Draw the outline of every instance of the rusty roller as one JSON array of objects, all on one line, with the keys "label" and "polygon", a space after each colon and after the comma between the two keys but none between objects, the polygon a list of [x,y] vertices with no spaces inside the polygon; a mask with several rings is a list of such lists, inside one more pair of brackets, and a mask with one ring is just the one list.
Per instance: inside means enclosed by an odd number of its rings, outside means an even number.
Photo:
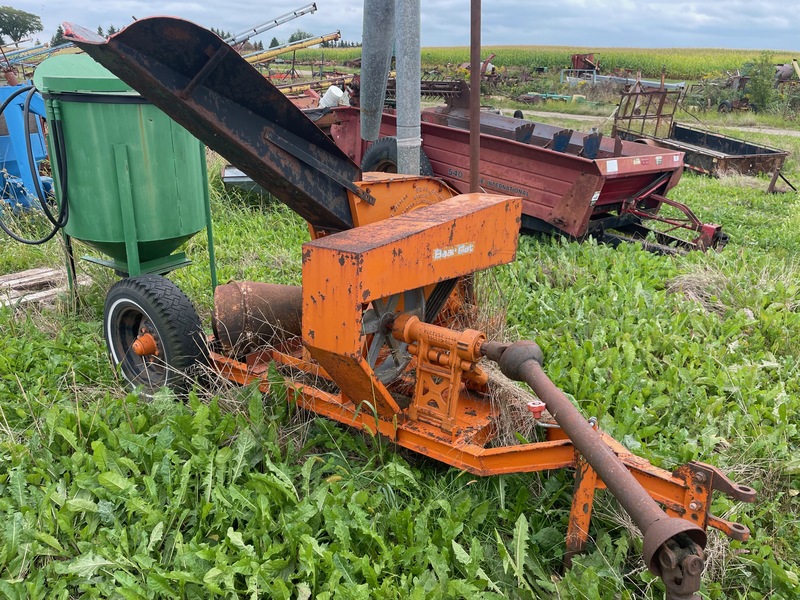
[{"label": "rusty roller", "polygon": [[225,351],[240,354],[249,352],[259,347],[272,346],[301,335],[301,327],[302,287],[295,286],[246,281],[235,281],[217,287],[214,294],[214,308],[212,322],[215,338],[220,341]]}]

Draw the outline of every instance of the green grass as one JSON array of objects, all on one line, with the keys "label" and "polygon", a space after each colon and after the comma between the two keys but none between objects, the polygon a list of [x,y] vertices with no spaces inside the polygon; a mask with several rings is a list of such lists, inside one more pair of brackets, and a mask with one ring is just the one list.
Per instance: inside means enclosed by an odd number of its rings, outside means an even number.
[{"label": "green grass", "polygon": [[[279,385],[267,399],[253,389],[216,389],[181,404],[165,392],[148,403],[124,392],[106,360],[100,322],[104,293],[114,276],[91,268],[95,281],[78,309],[0,309],[0,594],[9,598],[539,598],[661,598],[664,589],[640,564],[641,542],[632,535],[606,493],[600,493],[589,548],[566,573],[561,570],[572,483],[571,473],[477,478],[395,449],[391,444],[288,409]],[[667,469],[692,459],[712,463],[759,492],[757,505],[745,505],[717,498],[713,513],[747,524],[754,536],[743,544],[713,536],[703,592],[705,598],[794,598],[799,592],[800,434],[795,416],[800,410],[800,200],[797,194],[767,195],[765,179],[736,178],[712,179],[686,174],[671,195],[689,204],[703,220],[721,222],[733,238],[724,252],[671,257],[651,255],[631,245],[618,248],[547,238],[522,238],[517,260],[484,279],[500,286],[511,331],[543,346],[548,374],[591,416],[636,453]],[[299,284],[300,248],[309,235],[302,221],[282,206],[254,196],[222,191],[216,162],[210,167],[219,279],[245,278]],[[195,263],[171,276],[196,303],[207,324],[211,303],[206,241],[200,234],[185,248]],[[0,273],[61,261],[56,242],[38,251],[1,242]],[[757,140],[799,152],[800,139],[761,135]],[[794,157],[787,165],[786,176],[797,183],[800,170]]]}]

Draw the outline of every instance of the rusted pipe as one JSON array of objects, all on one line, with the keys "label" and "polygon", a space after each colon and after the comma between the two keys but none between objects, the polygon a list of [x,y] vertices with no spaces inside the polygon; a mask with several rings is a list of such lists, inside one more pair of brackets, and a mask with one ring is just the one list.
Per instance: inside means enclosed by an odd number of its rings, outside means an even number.
[{"label": "rusted pipe", "polygon": [[471,28],[470,51],[470,171],[470,192],[475,193],[480,191],[479,183],[480,179],[480,116],[481,54],[481,0],[471,0]]},{"label": "rusted pipe", "polygon": [[8,86],[15,86],[19,84],[19,80],[17,75],[15,69],[9,65],[3,69],[3,75],[7,82]]},{"label": "rusted pipe", "polygon": [[234,282],[217,286],[214,293],[214,309],[212,319],[212,324],[215,337],[222,345],[226,352],[242,355],[259,347],[276,344],[301,335],[302,290],[301,286],[294,286],[244,281]]},{"label": "rusted pipe", "polygon": [[567,397],[547,376],[542,369],[543,355],[539,346],[528,340],[509,345],[493,342],[484,343],[480,349],[483,355],[499,364],[502,372],[509,378],[527,383],[541,400],[545,402],[547,409],[578,451],[598,474],[607,487],[641,530],[644,538],[644,559],[650,571],[662,578],[667,588],[667,600],[681,600],[695,598],[700,585],[700,578],[704,565],[703,549],[706,543],[706,532],[698,526],[684,519],[669,517],[647,493],[608,445],[604,443],[599,434],[573,405]]}]

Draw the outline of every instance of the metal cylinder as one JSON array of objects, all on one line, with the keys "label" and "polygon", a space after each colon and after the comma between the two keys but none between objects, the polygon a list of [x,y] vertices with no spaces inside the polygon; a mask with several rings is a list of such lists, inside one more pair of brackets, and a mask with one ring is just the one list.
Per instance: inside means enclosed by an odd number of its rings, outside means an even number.
[{"label": "metal cylinder", "polygon": [[361,134],[364,140],[371,141],[378,140],[387,81],[391,60],[394,36],[395,8],[395,0],[365,0],[363,15],[362,53],[360,99]]},{"label": "metal cylinder", "polygon": [[214,308],[212,322],[214,335],[226,352],[241,355],[261,347],[277,345],[302,334],[302,287],[294,286],[244,281],[234,282],[216,287],[214,295]]},{"label": "metal cylinder", "polygon": [[397,74],[396,78],[397,88],[397,145],[398,157],[397,172],[403,174],[420,175],[420,156],[421,138],[420,115],[421,108],[420,97],[421,64],[420,45],[420,0],[396,0],[396,41],[397,55],[396,60]]},{"label": "metal cylinder", "polygon": [[[68,167],[69,220],[64,230],[68,235],[80,240],[106,254],[122,265],[165,258],[206,225],[207,179],[205,169],[205,148],[192,135],[145,99],[130,92],[130,88],[85,54],[56,55],[41,63],[35,74],[36,84],[45,96],[49,123],[61,120],[65,144],[64,164]],[[54,177],[59,181],[68,175],[56,170]],[[56,156],[57,151],[51,134],[51,156]],[[131,256],[132,244],[136,245],[138,257]]]},{"label": "metal cylinder", "polygon": [[[525,341],[510,345],[488,342],[482,345],[481,352],[490,359],[496,361],[504,374],[510,378],[527,383],[540,399],[544,401],[550,413],[578,451],[598,474],[607,487],[644,534],[644,557],[649,569],[656,575],[665,576],[664,569],[667,562],[662,554],[669,554],[668,544],[674,542],[688,550],[688,564],[697,570],[697,560],[701,560],[699,570],[702,571],[702,557],[694,554],[706,546],[706,532],[698,526],[684,519],[669,517],[649,495],[611,449],[560,389],[547,377],[542,368],[542,352],[536,343]],[[692,542],[699,546],[697,550],[691,547]],[[672,586],[664,576],[668,588]],[[682,556],[680,560],[687,560],[687,556]],[[684,533],[691,542],[683,538]]]}]

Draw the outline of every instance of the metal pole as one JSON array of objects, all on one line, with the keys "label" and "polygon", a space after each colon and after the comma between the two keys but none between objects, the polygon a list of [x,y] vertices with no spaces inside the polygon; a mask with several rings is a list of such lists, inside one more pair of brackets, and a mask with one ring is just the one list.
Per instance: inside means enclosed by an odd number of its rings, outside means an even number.
[{"label": "metal pole", "polygon": [[397,93],[397,140],[398,174],[420,175],[420,153],[421,139],[420,116],[421,107],[420,98],[421,61],[420,50],[420,0],[396,0],[395,8],[396,16],[396,61],[397,73],[396,77]]},{"label": "metal pole", "polygon": [[481,0],[471,0],[471,25],[470,60],[470,192],[478,192],[480,188],[480,98],[481,68]]},{"label": "metal pole", "polygon": [[361,135],[363,140],[372,141],[378,140],[383,109],[387,81],[392,54],[392,46],[394,38],[395,8],[395,0],[364,0],[364,9],[362,42],[363,40],[360,99]]}]

